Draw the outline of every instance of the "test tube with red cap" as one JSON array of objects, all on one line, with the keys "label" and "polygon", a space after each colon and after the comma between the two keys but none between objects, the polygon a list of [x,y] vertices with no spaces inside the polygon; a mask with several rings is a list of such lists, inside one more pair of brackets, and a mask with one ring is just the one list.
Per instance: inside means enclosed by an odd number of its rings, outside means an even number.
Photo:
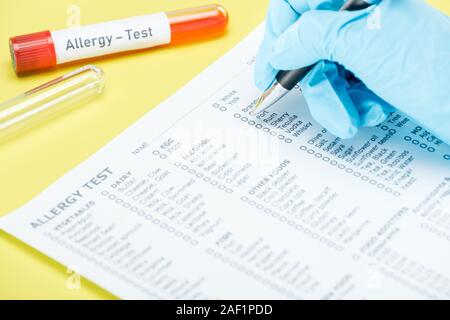
[{"label": "test tube with red cap", "polygon": [[225,30],[228,22],[228,14],[223,6],[212,4],[192,8],[133,17],[74,28],[52,31],[44,31],[10,38],[10,49],[13,66],[16,73],[20,74],[50,68],[61,64],[122,52],[143,49],[168,44],[191,41],[201,38],[216,36]]}]

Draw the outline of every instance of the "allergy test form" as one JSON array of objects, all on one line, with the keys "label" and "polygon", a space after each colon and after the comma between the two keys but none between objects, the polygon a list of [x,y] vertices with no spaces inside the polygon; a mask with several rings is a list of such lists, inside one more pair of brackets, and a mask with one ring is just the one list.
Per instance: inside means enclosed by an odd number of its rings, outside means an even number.
[{"label": "allergy test form", "polygon": [[253,85],[254,56],[262,38],[263,28],[259,27],[234,49],[80,165],[68,173],[24,206],[0,219],[0,226],[3,230],[84,276],[120,298],[153,299],[385,299],[450,299],[450,147],[402,114],[394,113],[381,126],[363,129],[354,139],[342,140],[334,137],[312,120],[299,89],[294,90],[271,110],[253,117],[248,114],[261,93]]}]

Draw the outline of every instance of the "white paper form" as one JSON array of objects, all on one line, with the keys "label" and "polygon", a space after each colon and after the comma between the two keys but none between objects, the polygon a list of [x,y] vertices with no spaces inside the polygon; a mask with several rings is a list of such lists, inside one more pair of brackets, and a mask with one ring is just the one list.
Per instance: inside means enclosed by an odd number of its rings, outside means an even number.
[{"label": "white paper form", "polygon": [[331,135],[312,120],[299,90],[295,90],[271,111],[254,118],[247,113],[261,93],[253,86],[252,72],[254,57],[262,36],[261,26],[239,45],[175,94],[120,135],[89,159],[67,174],[23,207],[1,219],[1,228],[58,261],[77,270],[83,275],[121,298],[181,298],[268,299],[450,298],[450,148],[401,114],[394,113],[385,123],[375,128],[363,129],[354,140],[341,140]]}]

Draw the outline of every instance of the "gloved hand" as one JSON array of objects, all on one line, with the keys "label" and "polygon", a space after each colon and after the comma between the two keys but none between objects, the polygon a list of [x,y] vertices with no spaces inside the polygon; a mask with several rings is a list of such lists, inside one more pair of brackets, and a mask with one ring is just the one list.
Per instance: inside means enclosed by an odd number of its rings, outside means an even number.
[{"label": "gloved hand", "polygon": [[420,0],[385,0],[364,10],[349,12],[337,12],[345,0],[271,0],[267,21],[265,38],[258,53],[255,69],[255,83],[261,90],[265,90],[273,81],[278,70],[290,70],[310,65],[320,61],[300,84],[312,115],[318,122],[332,133],[342,138],[354,137],[359,126],[374,126],[385,120],[394,106],[414,120],[426,127],[450,145],[450,18]]}]

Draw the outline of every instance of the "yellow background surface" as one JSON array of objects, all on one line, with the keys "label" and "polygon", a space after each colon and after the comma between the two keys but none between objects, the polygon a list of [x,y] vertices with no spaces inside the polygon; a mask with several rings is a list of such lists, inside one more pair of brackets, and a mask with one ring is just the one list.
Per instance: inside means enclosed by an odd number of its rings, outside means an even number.
[{"label": "yellow background surface", "polygon": [[[219,0],[230,12],[230,23],[226,35],[216,39],[179,46],[160,48],[124,56],[102,59],[95,63],[105,71],[107,84],[103,95],[65,116],[60,117],[49,123],[0,146],[0,217],[24,204],[68,171],[87,158],[164,99],[169,96],[236,44],[263,20],[268,0]],[[69,66],[31,76],[17,77],[13,71],[9,55],[8,40],[11,36],[49,29],[54,30],[65,28],[71,17],[71,9],[75,5],[80,11],[81,25],[154,12],[165,11],[206,4],[208,0],[131,0],[121,1],[99,0],[0,0],[0,102],[72,70],[78,66]],[[110,294],[85,279],[81,279],[81,288],[74,290],[67,289],[68,269],[3,232],[0,231],[0,299],[99,299],[115,298]],[[450,15],[450,0],[436,0],[430,2]]]}]

